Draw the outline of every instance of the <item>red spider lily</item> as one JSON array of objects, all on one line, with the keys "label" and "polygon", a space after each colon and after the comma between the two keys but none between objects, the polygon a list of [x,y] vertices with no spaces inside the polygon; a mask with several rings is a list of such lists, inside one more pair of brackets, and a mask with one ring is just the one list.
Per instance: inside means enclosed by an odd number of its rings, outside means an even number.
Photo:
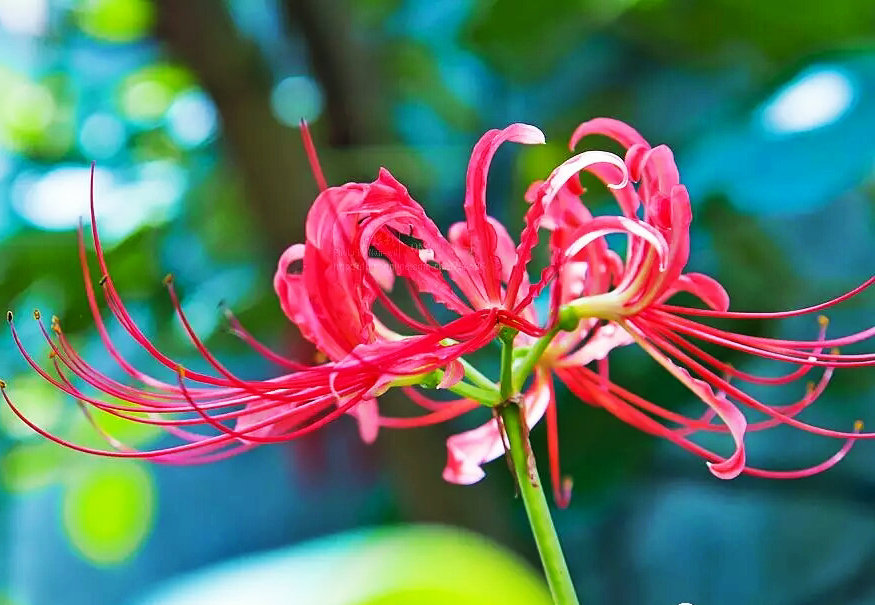
[{"label": "red spider lily", "polygon": [[[463,318],[494,312],[493,337],[503,325],[533,336],[544,334],[530,303],[535,294],[525,271],[537,239],[537,225],[532,225],[517,246],[502,225],[486,214],[486,178],[491,161],[500,145],[508,141],[529,144],[544,143],[543,133],[533,126],[518,124],[487,132],[474,147],[468,167],[464,208],[466,221],[452,225],[446,238],[404,187],[384,168],[371,184],[352,183],[328,189],[307,129],[301,126],[315,178],[322,190],[306,217],[306,243],[291,246],[282,256],[273,282],[285,313],[329,360],[342,360],[363,343],[397,341],[408,337],[388,327],[391,320],[406,333],[429,334],[445,329],[429,308],[437,305],[441,312]],[[461,414],[475,405],[464,400],[421,419],[380,418],[374,399],[365,399],[355,409],[363,439],[374,440],[378,426],[405,426],[448,418],[450,408]],[[595,150],[581,155],[581,169],[605,163],[626,170],[620,157]],[[410,292],[418,314],[407,313],[387,295],[398,281],[403,281]],[[444,375],[462,379],[461,367],[457,364]],[[378,301],[389,318],[382,322],[374,312]],[[413,400],[432,408],[439,404],[413,394]]]},{"label": "red spider lily", "polygon": [[[824,471],[842,459],[857,438],[875,438],[875,433],[861,433],[859,422],[851,432],[820,428],[796,419],[823,392],[835,368],[875,366],[875,354],[840,354],[836,348],[872,338],[875,327],[840,338],[826,338],[827,319],[821,316],[818,338],[808,341],[755,337],[724,331],[694,320],[690,317],[774,319],[817,313],[850,298],[875,283],[875,276],[846,294],[816,306],[777,313],[728,312],[729,298],[720,284],[703,274],[683,273],[689,253],[690,202],[669,149],[663,145],[653,148],[631,127],[615,120],[600,118],[581,124],[572,136],[571,149],[584,135],[601,134],[614,138],[627,149],[625,162],[632,181],[612,189],[623,216],[592,218],[581,202],[577,157],[563,163],[542,183],[537,183],[528,191],[533,214],[548,216],[541,225],[552,230],[551,241],[558,274],[551,300],[564,328],[580,321],[576,328],[549,341],[535,367],[535,378],[525,397],[526,415],[534,419],[547,414],[551,471],[557,502],[567,504],[568,485],[560,486],[557,427],[551,371],[583,400],[606,410],[639,429],[663,437],[705,458],[713,475],[728,480],[742,473],[769,478],[798,478]],[[605,356],[613,347],[635,342],[708,406],[705,415],[693,418],[665,409],[609,381]],[[781,424],[789,425],[815,434],[847,440],[834,456],[816,465],[793,471],[763,470],[746,465],[744,433]],[[449,462],[444,477],[462,483],[478,480],[482,475],[479,465],[501,453],[492,444],[501,444],[498,424],[492,423],[449,439]],[[779,378],[760,376],[738,370],[701,349],[696,340],[791,364],[795,368]],[[742,390],[735,382],[780,386],[801,379],[815,367],[824,368],[820,378],[800,400],[787,405],[768,405]],[[729,432],[736,446],[733,454],[725,458],[693,442],[688,436],[698,432]],[[665,300],[681,290],[698,296],[710,309],[689,308],[666,304]],[[609,250],[603,236],[615,232],[626,234],[628,242],[625,260]],[[601,164],[591,170],[607,184],[619,182],[623,174],[613,166]],[[766,416],[765,420],[749,424],[740,405]],[[598,373],[584,366],[599,359]]]},{"label": "red spider lily", "polygon": [[[302,129],[309,156],[321,192],[307,218],[305,243],[292,246],[280,258],[274,284],[283,310],[329,361],[310,366],[282,357],[259,342],[227,311],[232,331],[266,357],[291,371],[273,379],[250,381],[236,377],[205,348],[183,314],[171,279],[166,282],[177,314],[193,344],[216,374],[192,372],[158,350],[134,323],[114,288],[97,234],[92,201],[92,231],[106,303],[124,329],[159,362],[176,374],[171,384],[137,370],[117,351],[101,318],[80,229],[79,250],[89,304],[104,346],[123,371],[144,387],[131,387],[100,373],[77,354],[54,319],[50,330],[39,324],[51,349],[52,372],[40,366],[24,348],[9,315],[14,341],[30,365],[56,387],[78,399],[87,415],[90,406],[129,420],[162,426],[185,443],[149,452],[135,451],[105,435],[113,449],[100,451],[71,444],[41,430],[18,411],[0,382],[0,391],[15,413],[41,434],[82,451],[174,463],[210,461],[264,443],[288,440],[311,432],[347,412],[356,416],[364,439],[373,440],[379,426],[400,428],[426,425],[455,418],[481,404],[471,398],[439,403],[408,387],[410,398],[429,412],[415,418],[387,418],[378,414],[375,397],[391,385],[420,384],[454,388],[473,368],[463,366],[462,357],[494,340],[502,326],[519,330],[516,342],[522,354],[514,368],[514,389],[520,391],[530,369],[535,376],[521,398],[529,427],[546,414],[551,472],[557,503],[567,504],[570,484],[561,482],[553,374],[581,398],[650,433],[661,435],[706,458],[714,475],[730,479],[742,472],[767,477],[800,477],[819,472],[840,461],[855,440],[875,434],[820,429],[795,418],[822,393],[835,367],[875,365],[875,354],[841,354],[830,349],[871,338],[875,328],[841,338],[827,339],[825,320],[815,341],[795,341],[750,337],[719,330],[692,320],[691,316],[777,318],[818,312],[849,298],[871,285],[875,278],[835,300],[802,310],[757,314],[728,312],[728,297],[720,284],[701,274],[683,273],[689,252],[690,203],[667,146],[651,148],[633,129],[617,121],[600,119],[580,125],[571,144],[590,132],[611,135],[627,148],[625,161],[606,152],[588,151],[573,157],[528,191],[529,208],[519,244],[485,212],[486,172],[501,142],[543,143],[541,131],[521,123],[489,132],[475,145],[468,171],[464,222],[452,226],[446,239],[402,185],[383,169],[374,183],[327,188],[306,128]],[[614,347],[638,344],[709,406],[705,415],[693,419],[663,408],[609,381],[607,355]],[[784,424],[847,441],[832,458],[799,471],[764,471],[745,465],[744,432],[777,425]],[[446,480],[470,484],[484,476],[480,466],[505,451],[500,425],[494,421],[449,439]],[[824,367],[821,377],[801,400],[785,406],[766,406],[729,382],[729,378],[770,386],[802,379],[813,367]],[[702,350],[691,338],[798,366],[781,378],[760,377],[737,370]],[[590,170],[613,191],[623,215],[593,217],[581,202],[578,172]],[[696,431],[729,432],[737,447],[726,459],[689,440]],[[550,232],[551,263],[532,284],[526,271],[542,227]],[[409,287],[418,316],[405,312],[387,293],[401,280]],[[664,301],[680,290],[697,295],[710,309],[670,306]],[[545,327],[539,326],[533,302],[549,285],[550,313]],[[605,235],[623,233],[629,239],[625,260],[608,248]],[[739,404],[764,413],[769,419],[748,425]],[[71,382],[69,374],[113,400],[90,397]],[[388,318],[380,320],[374,310],[379,301]],[[437,320],[434,307],[451,319]],[[210,430],[192,433],[190,425]],[[595,360],[598,372],[585,367]]]},{"label": "red spider lily", "polygon": [[[329,361],[312,367],[280,356],[255,339],[229,311],[225,311],[232,331],[269,359],[291,371],[268,380],[245,380],[231,373],[201,342],[183,312],[171,278],[165,282],[184,331],[215,374],[195,372],[161,352],[144,334],[127,311],[110,276],[97,230],[92,192],[92,232],[105,302],[121,326],[156,360],[175,374],[175,382],[166,382],[138,370],[117,350],[101,317],[80,227],[79,254],[90,309],[105,349],[123,371],[143,387],[134,387],[115,380],[88,364],[69,343],[56,317],[48,330],[35,312],[42,333],[51,350],[51,368],[42,367],[20,341],[11,312],[8,317],[14,341],[31,367],[54,386],[72,396],[113,449],[99,450],[72,444],[43,430],[21,414],[2,383],[0,389],[10,408],[36,431],[58,442],[85,452],[125,457],[145,457],[165,463],[202,462],[227,456],[262,443],[284,441],[309,433],[347,412],[357,417],[364,440],[373,440],[379,426],[420,426],[453,418],[480,404],[468,399],[441,404],[411,391],[412,399],[432,412],[416,418],[379,418],[374,397],[392,385],[425,383],[450,388],[461,380],[465,371],[458,359],[493,340],[501,326],[510,326],[531,335],[543,334],[528,304],[515,309],[517,291],[530,288],[521,263],[513,264],[516,257],[528,259],[535,237],[515,248],[509,234],[485,213],[485,179],[492,156],[502,142],[541,143],[544,137],[535,127],[519,124],[487,133],[475,147],[469,167],[465,206],[466,223],[454,226],[447,241],[399,182],[383,169],[375,183],[327,188],[306,125],[301,129],[320,193],[307,217],[305,244],[292,246],[281,256],[274,282],[282,309]],[[89,406],[128,420],[160,426],[184,442],[180,445],[152,451],[136,451],[103,432],[90,416]],[[397,277],[407,280],[422,318],[414,319],[391,301],[385,291],[391,288]],[[376,318],[371,308],[379,299],[391,317],[414,334],[401,335]],[[420,295],[427,294],[458,317],[440,323],[433,318]],[[586,163],[610,162],[622,168],[621,158],[601,152],[589,152]],[[102,399],[78,388],[71,376],[100,393]]]},{"label": "red spider lily", "polygon": [[[397,380],[414,380],[444,368],[442,384],[450,384],[462,377],[453,365],[456,359],[493,340],[498,313],[497,309],[484,309],[431,329],[428,333],[397,340],[364,340],[349,347],[349,354],[320,365],[303,365],[277,355],[255,340],[229,312],[232,330],[273,361],[287,366],[292,372],[265,380],[245,380],[236,376],[218,361],[196,335],[182,310],[171,277],[165,280],[175,310],[194,346],[214,371],[214,375],[197,372],[164,354],[146,337],[126,309],[112,281],[98,234],[94,208],[92,171],[92,235],[101,277],[99,281],[107,306],[126,332],[151,356],[175,375],[174,382],[167,382],[139,370],[123,356],[110,337],[99,308],[87,258],[82,229],[78,231],[79,254],[86,294],[96,327],[106,351],[129,377],[143,386],[132,386],[109,377],[85,361],[67,339],[56,317],[47,329],[38,310],[33,315],[50,350],[50,367],[44,367],[26,349],[17,332],[12,312],[6,314],[14,342],[27,362],[45,380],[76,399],[95,428],[112,448],[104,450],[74,444],[41,428],[21,412],[8,393],[6,382],[0,381],[0,392],[14,413],[32,429],[51,440],[83,452],[119,457],[142,457],[165,463],[194,463],[219,459],[249,449],[258,444],[285,441],[310,433],[375,396]],[[89,409],[94,408],[127,420],[159,426],[183,442],[179,445],[148,451],[136,451],[103,432],[94,420]]]}]

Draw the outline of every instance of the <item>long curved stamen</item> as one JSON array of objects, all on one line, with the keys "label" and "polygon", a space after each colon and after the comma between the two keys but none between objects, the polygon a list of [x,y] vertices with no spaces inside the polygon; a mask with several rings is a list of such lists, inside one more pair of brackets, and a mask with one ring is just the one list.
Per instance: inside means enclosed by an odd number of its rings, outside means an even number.
[{"label": "long curved stamen", "polygon": [[657,305],[656,307],[669,312],[687,315],[734,319],[771,319],[788,318],[822,311],[850,299],[875,284],[875,274],[857,287],[835,298],[813,306],[793,310],[776,312],[749,312],[717,311],[709,309],[705,309],[682,307],[664,304]]},{"label": "long curved stamen", "polygon": [[[646,317],[657,317],[664,322],[680,328],[688,328],[754,345],[788,349],[814,349],[826,347],[841,347],[853,344],[875,337],[875,326],[859,332],[841,337],[822,340],[801,340],[781,339],[744,335],[723,330],[685,318],[672,315],[658,310],[647,312]],[[875,354],[867,354],[853,356],[855,358],[875,357]],[[824,315],[818,316],[818,322],[829,322]]]},{"label": "long curved stamen", "polygon": [[875,438],[875,433],[851,433],[818,427],[805,423],[764,404],[733,385],[718,375],[709,370],[674,346],[657,335],[644,329],[640,326],[634,325],[642,337],[647,338],[660,348],[664,350],[696,373],[700,378],[713,386],[725,391],[727,395],[737,400],[753,409],[790,426],[815,434],[823,436],[844,439],[870,439]]},{"label": "long curved stamen", "polygon": [[[660,335],[679,346],[690,354],[704,361],[713,367],[733,377],[752,383],[766,385],[782,385],[801,379],[815,366],[804,363],[794,370],[781,376],[761,376],[741,371],[730,364],[721,361],[712,355],[691,343],[675,332],[656,324],[654,328]],[[818,338],[823,343],[826,329],[826,322],[821,322]],[[813,354],[819,354],[823,347],[814,350]]]},{"label": "long curved stamen", "polygon": [[[623,399],[603,389],[597,383],[562,378],[563,380],[578,397],[602,407],[623,421],[640,430],[666,439],[688,451],[714,463],[725,460],[721,456],[687,439],[673,430],[668,428],[631,406]],[[855,432],[846,434],[845,442],[835,454],[826,460],[816,465],[798,470],[782,471],[768,470],[747,466],[742,470],[743,474],[762,478],[785,479],[801,478],[824,472],[841,461],[859,437],[862,424],[857,422],[854,428]]]},{"label": "long curved stamen", "polygon": [[[275,386],[271,384],[265,388],[256,388],[260,385],[251,381],[243,381],[233,374],[222,364],[214,356],[204,345],[193,329],[183,311],[173,283],[172,276],[168,276],[164,281],[176,313],[189,338],[203,358],[217,371],[237,387],[254,395],[273,400],[289,403],[289,398],[274,394]],[[183,390],[183,395],[188,394]],[[178,368],[177,374],[181,373]],[[180,389],[184,388],[181,384]]]}]

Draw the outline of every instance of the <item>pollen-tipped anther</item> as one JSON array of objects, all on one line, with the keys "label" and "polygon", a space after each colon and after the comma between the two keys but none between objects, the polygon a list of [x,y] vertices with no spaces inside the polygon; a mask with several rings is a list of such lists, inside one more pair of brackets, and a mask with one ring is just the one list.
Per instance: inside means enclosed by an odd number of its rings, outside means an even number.
[{"label": "pollen-tipped anther", "polygon": [[105,285],[107,281],[109,276],[107,275],[103,275],[98,282],[100,286],[104,286]]},{"label": "pollen-tipped anther", "polygon": [[168,286],[172,284],[174,280],[173,274],[169,273],[164,277],[163,282],[165,286]]},{"label": "pollen-tipped anther", "polygon": [[13,320],[13,313],[10,309],[8,312],[7,310],[6,318],[7,322],[11,324]]},{"label": "pollen-tipped anther", "polygon": [[36,308],[33,312],[33,316],[36,321],[37,319],[37,321],[41,319],[41,314],[39,310],[37,309]]},{"label": "pollen-tipped anther", "polygon": [[862,431],[864,427],[864,422],[859,419],[855,421],[854,426],[854,431],[856,432],[860,432]]},{"label": "pollen-tipped anther", "polygon": [[817,320],[819,325],[824,328],[828,326],[829,322],[829,318],[827,316],[823,315],[818,315]]},{"label": "pollen-tipped anther", "polygon": [[0,389],[4,389],[6,388],[7,384],[4,380],[0,379]]}]

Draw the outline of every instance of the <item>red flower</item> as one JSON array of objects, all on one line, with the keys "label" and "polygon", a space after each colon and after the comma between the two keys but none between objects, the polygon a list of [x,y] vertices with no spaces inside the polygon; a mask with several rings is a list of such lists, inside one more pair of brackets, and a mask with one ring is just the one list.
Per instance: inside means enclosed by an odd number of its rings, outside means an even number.
[{"label": "red flower", "polygon": [[[198,338],[183,313],[171,278],[165,281],[179,319],[194,346],[213,369],[212,375],[192,370],[161,352],[136,325],[115,289],[98,236],[92,199],[92,234],[101,276],[99,283],[109,309],[127,333],[176,378],[169,382],[142,372],[125,359],[114,344],[100,314],[80,228],[79,253],[90,310],[106,351],[126,374],[142,386],[132,387],[105,375],[84,360],[66,338],[56,317],[48,330],[34,313],[51,352],[51,369],[43,368],[21,343],[10,311],[8,318],[15,343],[31,367],[54,386],[75,398],[90,419],[90,406],[128,420],[161,426],[184,443],[151,451],[137,451],[103,434],[111,449],[99,450],[71,443],[40,428],[18,411],[3,382],[0,389],[11,409],[36,431],[55,441],[85,452],[122,457],[144,457],[167,463],[201,462],[227,456],[258,444],[288,440],[309,433],[347,412],[357,417],[363,439],[373,441],[379,426],[417,426],[447,420],[481,404],[469,398],[443,405],[411,391],[411,398],[431,412],[416,418],[380,418],[374,398],[391,386],[424,384],[490,399],[495,388],[481,377],[481,389],[459,382],[474,368],[463,367],[461,357],[491,342],[503,325],[534,335],[543,334],[529,305],[516,305],[517,296],[530,288],[524,272],[535,237],[516,246],[502,226],[485,214],[486,175],[495,150],[504,142],[543,143],[543,134],[532,126],[517,124],[489,132],[475,146],[469,166],[465,204],[466,222],[452,227],[447,240],[399,182],[383,169],[374,183],[327,188],[305,125],[301,132],[321,191],[306,219],[306,243],[291,246],[282,256],[273,282],[283,311],[328,359],[324,364],[306,365],[280,356],[255,339],[229,311],[225,311],[232,331],[263,355],[290,372],[267,380],[243,380],[221,364]],[[421,317],[411,317],[386,294],[398,279],[407,282]],[[373,306],[378,300],[401,328],[391,329],[374,315]],[[453,316],[438,322],[422,299],[426,294]],[[588,163],[606,161],[622,166],[622,160],[610,154],[591,152]]]},{"label": "red flower", "polygon": [[[808,308],[775,313],[730,312],[728,296],[720,284],[703,274],[683,273],[689,254],[690,203],[669,149],[663,145],[653,148],[632,128],[615,120],[599,118],[580,125],[571,139],[571,149],[587,134],[602,134],[614,138],[627,149],[625,161],[632,182],[611,186],[623,216],[591,217],[580,200],[579,155],[561,164],[544,183],[536,183],[529,191],[532,215],[547,215],[541,226],[550,229],[556,279],[551,298],[561,331],[540,341],[541,354],[533,362],[535,378],[525,397],[526,415],[535,419],[547,413],[552,475],[557,502],[567,503],[567,487],[559,489],[557,421],[550,375],[551,370],[582,400],[606,410],[639,429],[663,437],[707,459],[712,474],[728,480],[742,473],[771,478],[799,478],[826,470],[840,461],[857,438],[875,438],[875,433],[850,432],[815,427],[796,417],[822,393],[836,367],[875,366],[875,354],[840,354],[835,348],[872,338],[875,327],[839,338],[826,338],[827,318],[819,317],[819,337],[809,341],[755,337],[729,332],[698,322],[693,317],[775,319],[816,313],[850,298],[875,282],[875,277],[836,299]],[[705,415],[693,419],[657,405],[609,381],[605,356],[614,347],[634,341],[708,406]],[[744,445],[745,432],[769,428],[783,423],[815,434],[847,440],[837,453],[824,462],[797,471],[769,471],[747,466]],[[479,465],[500,453],[486,444],[501,443],[497,425],[493,423],[449,439],[449,462],[444,477],[464,484],[483,476]],[[789,363],[795,368],[779,378],[760,376],[741,371],[706,352],[697,341],[741,351],[757,357]],[[797,401],[788,405],[768,405],[742,389],[738,383],[781,385],[802,379],[814,368],[822,368],[821,378]],[[733,454],[725,458],[689,440],[696,432],[728,432],[736,446]],[[698,296],[709,309],[690,308],[666,304],[667,299],[681,290]],[[625,260],[608,249],[603,236],[614,231],[626,234],[628,241]],[[591,170],[608,185],[619,182],[625,175],[617,167],[601,164]],[[760,413],[765,419],[749,423],[741,407]],[[585,367],[590,361],[600,361],[598,372]]]},{"label": "red flower", "polygon": [[[363,303],[349,309],[350,300],[334,296],[333,304],[318,310],[332,315],[321,323],[338,329],[318,332],[317,344],[334,356],[331,362],[311,366],[285,359],[255,340],[228,311],[232,330],[269,359],[288,368],[291,372],[265,380],[242,380],[221,364],[197,337],[181,308],[171,277],[165,279],[176,313],[194,346],[214,370],[214,375],[192,370],[160,351],[137,326],[118,294],[108,269],[97,230],[92,196],[92,234],[101,277],[98,281],[109,309],[126,332],[159,363],[171,371],[175,378],[171,383],[136,369],[115,345],[102,318],[88,264],[81,226],[79,230],[79,255],[87,298],[98,333],[106,350],[124,373],[142,386],[131,386],[102,373],[83,359],[67,339],[56,316],[47,329],[38,310],[33,314],[50,349],[51,368],[43,367],[27,350],[18,335],[11,310],[7,315],[14,342],[29,365],[53,386],[73,397],[112,449],[99,450],[70,442],[39,427],[19,410],[8,393],[6,382],[0,381],[0,392],[14,413],[35,431],[56,442],[87,453],[119,457],[140,457],[166,463],[193,463],[220,459],[260,444],[290,440],[312,432],[346,412],[352,412],[400,379],[418,383],[440,371],[445,386],[461,379],[455,360],[493,340],[498,310],[488,308],[433,328],[426,333],[401,340],[367,338],[366,325],[352,322],[365,315]],[[179,445],[148,451],[136,451],[103,432],[91,417],[90,406],[129,421],[158,425],[183,442]],[[293,286],[280,294],[283,306],[303,327],[313,326],[306,300],[295,306]],[[282,268],[291,261],[299,249],[293,247],[280,262]],[[292,285],[297,277],[284,274],[276,283]],[[355,330],[365,335],[356,342],[349,334]]]},{"label": "red flower", "polygon": [[[317,182],[323,189],[307,215],[305,243],[291,246],[281,257],[274,282],[284,312],[329,359],[340,361],[356,355],[357,346],[381,342],[409,342],[412,337],[446,331],[446,326],[433,315],[438,312],[461,319],[480,317],[483,325],[491,324],[493,337],[501,326],[509,326],[530,335],[544,334],[531,305],[533,294],[525,269],[538,236],[536,224],[517,246],[502,225],[486,214],[486,179],[491,160],[500,145],[508,141],[529,144],[544,143],[543,134],[533,126],[515,123],[502,130],[490,130],[475,145],[468,166],[464,207],[466,221],[452,225],[445,238],[423,209],[388,171],[382,168],[376,181],[369,184],[352,183],[328,189],[304,124],[305,142]],[[370,397],[354,408],[364,440],[374,440],[379,425],[402,426],[448,419],[447,409],[420,419],[380,418],[375,400]],[[406,285],[418,313],[406,313],[388,294],[400,281]],[[608,163],[623,169],[622,159],[602,151],[583,154],[582,167]],[[458,362],[453,362],[444,377],[460,380],[464,372]],[[476,402],[459,401],[453,409],[459,414],[476,406]],[[413,394],[414,400],[431,408],[440,405]],[[377,301],[386,313],[384,322],[374,314]],[[401,332],[388,328],[389,320],[400,326]],[[440,386],[453,386],[447,379]]]},{"label": "red flower", "polygon": [[[875,283],[875,277],[838,298],[813,307],[777,313],[730,313],[728,297],[721,285],[707,276],[684,272],[689,254],[690,202],[668,147],[650,145],[632,128],[616,120],[598,119],[580,125],[572,138],[572,149],[581,137],[598,132],[614,138],[627,149],[625,160],[602,151],[587,151],[570,158],[526,193],[530,205],[518,245],[501,225],[485,214],[486,175],[494,153],[502,142],[541,143],[544,135],[523,123],[488,132],[474,147],[466,178],[465,221],[452,226],[445,238],[404,187],[384,169],[373,183],[327,188],[305,127],[305,144],[321,191],[307,217],[305,243],[291,246],[282,256],[273,282],[283,311],[328,360],[309,366],[278,355],[257,340],[227,311],[232,332],[290,372],[267,380],[244,380],[231,373],[202,345],[182,311],[171,279],[166,281],[176,312],[191,341],[215,373],[193,372],[161,352],[142,332],[126,310],[109,275],[92,213],[92,231],[106,303],[123,328],[177,379],[168,383],[134,368],[115,347],[101,318],[80,230],[79,251],[89,304],[104,347],[126,374],[143,386],[133,387],[102,374],[78,355],[54,318],[49,331],[34,314],[51,349],[52,372],[43,367],[24,349],[9,313],[14,341],[30,365],[53,385],[77,399],[87,415],[90,406],[132,421],[159,425],[183,441],[181,445],[150,451],[135,451],[104,434],[112,449],[98,450],[71,444],[40,429],[18,411],[1,381],[2,396],[23,421],[48,438],[86,452],[176,463],[212,460],[265,443],[288,440],[309,433],[347,412],[356,415],[364,440],[373,440],[379,427],[410,427],[442,422],[480,406],[502,404],[497,386],[462,359],[495,339],[503,327],[517,330],[511,390],[521,393],[528,426],[546,415],[552,480],[557,502],[567,504],[571,484],[560,480],[558,429],[553,377],[558,377],[580,398],[649,433],[660,435],[707,459],[712,473],[727,480],[741,473],[782,478],[806,476],[827,469],[842,458],[856,439],[875,437],[875,433],[837,431],[808,425],[796,417],[822,393],[836,367],[875,366],[875,354],[843,354],[834,349],[872,338],[875,327],[840,338],[827,338],[824,318],[816,340],[804,341],[745,336],[700,323],[694,317],[775,319],[819,312],[847,299]],[[613,383],[608,376],[608,352],[635,342],[708,406],[705,414],[694,419],[664,408]],[[782,424],[847,441],[832,458],[800,471],[765,471],[746,465],[744,433]],[[445,479],[469,484],[483,477],[481,465],[505,451],[501,428],[495,420],[449,439]],[[700,341],[795,365],[784,377],[763,377],[740,371],[700,348]],[[801,379],[815,368],[823,368],[820,378],[798,402],[782,406],[766,405],[737,386],[739,382],[778,386]],[[590,170],[613,191],[622,215],[593,217],[582,203],[578,172]],[[402,386],[427,413],[410,419],[380,416],[375,397],[391,386]],[[532,284],[526,271],[541,228],[550,232],[551,263]],[[696,432],[727,432],[735,443],[734,453],[724,458],[689,439]],[[410,387],[414,385],[452,389],[464,398],[451,402],[437,402]],[[669,306],[667,299],[683,290],[698,296],[709,309]],[[607,247],[606,234],[625,233],[628,248],[624,259]],[[406,284],[415,313],[407,311],[388,295],[400,283]],[[546,290],[551,309],[542,328],[533,303]],[[765,419],[749,423],[742,407],[761,413]],[[81,390],[69,377],[99,393],[103,399]]]}]

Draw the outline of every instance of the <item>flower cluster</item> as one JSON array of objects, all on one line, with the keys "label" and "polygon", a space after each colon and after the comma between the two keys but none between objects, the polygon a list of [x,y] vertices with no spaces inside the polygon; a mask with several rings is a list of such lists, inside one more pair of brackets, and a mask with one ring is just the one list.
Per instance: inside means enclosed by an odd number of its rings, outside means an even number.
[{"label": "flower cluster", "polygon": [[[801,477],[825,470],[840,460],[855,440],[875,434],[813,427],[796,417],[822,393],[836,367],[875,366],[875,354],[843,354],[836,349],[873,337],[875,327],[841,337],[826,337],[827,320],[820,316],[817,336],[809,341],[753,337],[717,329],[698,318],[777,319],[820,312],[855,295],[875,282],[874,276],[852,291],[814,307],[775,313],[729,312],[729,298],[719,283],[703,274],[685,273],[690,247],[691,204],[668,146],[651,147],[633,128],[616,120],[601,118],[582,123],[572,135],[570,149],[591,133],[613,137],[625,150],[625,158],[601,150],[577,153],[528,189],[525,225],[517,241],[486,210],[486,181],[491,159],[502,143],[543,144],[542,131],[523,123],[487,132],[473,148],[466,179],[464,219],[443,234],[401,183],[383,168],[374,182],[327,187],[305,124],[304,141],[320,191],[307,217],[305,242],[290,246],[280,258],[273,284],[283,311],[322,355],[321,363],[305,364],[279,355],[254,338],[228,310],[230,330],[287,373],[265,380],[247,380],[234,375],[202,344],[183,313],[171,278],[165,282],[182,326],[213,372],[196,372],[164,354],[145,336],[127,311],[113,283],[99,239],[92,202],[91,228],[104,300],[118,323],[174,377],[163,379],[138,371],[117,349],[102,318],[81,228],[79,252],[88,303],[107,353],[138,386],[131,386],[96,370],[73,349],[56,317],[46,329],[38,313],[34,314],[50,349],[51,368],[42,366],[24,347],[9,313],[13,339],[29,364],[47,381],[76,399],[87,415],[91,406],[130,421],[160,425],[181,443],[149,451],[134,450],[106,434],[107,450],[72,444],[40,428],[17,409],[4,382],[0,389],[9,406],[33,429],[62,444],[91,453],[175,463],[203,462],[227,456],[264,443],[285,441],[310,433],[345,413],[356,417],[363,440],[374,440],[380,427],[413,427],[447,421],[479,407],[503,405],[509,393],[519,399],[528,427],[546,417],[552,483],[558,504],[567,504],[571,482],[561,480],[554,376],[581,399],[648,433],[663,437],[706,459],[712,474],[728,480],[742,473],[775,478]],[[693,418],[664,408],[610,381],[607,357],[614,348],[637,344],[704,403],[705,413]],[[780,424],[844,441],[834,456],[816,465],[796,471],[766,471],[746,464],[744,434]],[[481,466],[506,451],[502,427],[496,417],[484,425],[449,438],[445,480],[470,484],[485,476]],[[499,385],[472,366],[465,358],[498,338],[512,339],[514,350],[510,385]],[[779,378],[744,373],[707,352],[703,343],[789,364],[792,368]],[[820,375],[799,401],[772,406],[745,392],[741,384],[780,385],[803,379],[812,369]],[[603,182],[617,201],[617,215],[593,217],[586,207],[579,176],[585,170]],[[403,388],[423,414],[399,419],[381,414],[376,398],[389,387]],[[728,457],[708,450],[689,439],[699,432],[727,432],[735,448]],[[551,262],[535,277],[528,268],[540,237],[547,236]],[[675,306],[666,301],[681,290],[696,296],[707,308]],[[624,258],[607,245],[609,234],[623,234],[627,242]],[[451,402],[427,396],[428,389],[447,389],[460,396]],[[549,300],[547,316],[538,317],[536,301]],[[748,423],[745,411],[758,412],[765,419]],[[397,292],[407,292],[407,304],[399,303]]]}]

